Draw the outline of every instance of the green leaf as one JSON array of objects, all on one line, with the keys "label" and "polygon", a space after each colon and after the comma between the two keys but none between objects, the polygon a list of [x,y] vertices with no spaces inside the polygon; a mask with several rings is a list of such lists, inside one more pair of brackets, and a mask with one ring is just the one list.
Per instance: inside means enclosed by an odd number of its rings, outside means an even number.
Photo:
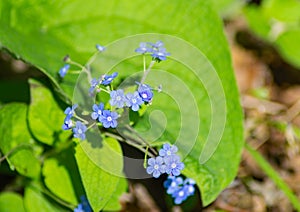
[{"label": "green leaf", "polygon": [[[63,83],[59,84],[57,76],[57,72],[62,65],[61,58],[68,53],[76,61],[85,63],[89,56],[94,52],[93,47],[97,42],[107,46],[107,50],[97,58],[93,67],[95,77],[112,70],[119,71],[120,78],[125,78],[142,69],[141,58],[133,58],[137,54],[133,52],[141,41],[155,42],[159,39],[166,43],[166,47],[174,59],[158,64],[155,68],[161,70],[149,75],[147,82],[154,86],[162,83],[165,93],[156,95],[148,115],[144,121],[139,122],[137,129],[141,129],[150,116],[151,124],[145,125],[151,127],[149,132],[139,132],[151,141],[160,140],[166,140],[178,143],[182,155],[191,166],[187,165],[186,171],[188,176],[196,179],[202,193],[204,205],[211,203],[217,196],[235,177],[237,170],[243,145],[242,112],[240,107],[238,94],[233,74],[228,46],[223,32],[222,23],[215,11],[211,9],[210,1],[200,0],[183,1],[179,0],[170,1],[166,0],[159,0],[152,2],[151,6],[142,0],[124,1],[115,1],[93,0],[88,2],[65,0],[58,4],[52,4],[46,1],[42,4],[37,0],[16,2],[7,0],[1,7],[0,18],[0,42],[4,46],[42,70],[75,102],[88,106],[81,93],[87,89],[80,84],[87,84],[86,77],[83,73],[80,77],[69,74],[64,78]],[[94,210],[102,208],[109,199],[108,195],[96,195],[95,180],[90,177],[96,174],[85,167],[84,163],[93,168],[98,168],[92,161],[100,164],[109,170],[115,166],[109,167],[101,153],[99,159],[94,156],[93,161],[81,155],[83,159],[81,163],[76,157],[83,183]],[[103,182],[109,181],[114,178],[105,176]],[[132,58],[127,61],[121,64],[124,58]],[[99,201],[99,196],[105,197],[103,201]],[[117,182],[109,184],[115,188]],[[142,34],[153,32],[161,34]],[[104,156],[111,157],[103,151]],[[73,94],[75,83],[77,88]],[[138,73],[137,80],[142,75]]]},{"label": "green leaf", "polygon": [[27,187],[25,188],[24,201],[24,205],[27,212],[35,212],[39,211],[48,212],[60,212],[65,211],[67,210],[62,210],[62,208],[58,207],[47,199],[37,188]]},{"label": "green leaf", "polygon": [[19,212],[25,212],[23,202],[22,196],[16,193],[10,192],[4,192],[0,193],[0,211],[3,212],[12,212],[10,211]]},{"label": "green leaf", "polygon": [[108,202],[105,206],[103,210],[106,211],[119,211],[121,210],[120,199],[121,195],[125,193],[128,187],[127,182],[125,178],[120,178],[119,182],[112,196]]},{"label": "green leaf", "polygon": [[300,37],[300,27],[299,29],[291,30],[285,32],[280,35],[275,42],[275,44],[284,58],[289,62],[299,68],[300,68],[300,45],[299,41]]},{"label": "green leaf", "polygon": [[35,143],[30,134],[27,128],[26,118],[27,112],[27,105],[20,103],[12,103],[6,105],[0,109],[0,135],[1,139],[0,146],[1,150],[4,154],[8,154],[8,161],[12,169],[16,169],[19,173],[28,177],[36,178],[39,177],[40,171],[40,164],[39,160],[35,157],[35,149],[38,148]]},{"label": "green leaf", "polygon": [[300,12],[299,14],[300,8],[300,2],[297,0],[283,0],[285,1],[279,0],[268,0],[263,2],[263,6],[268,16],[283,22],[298,22],[300,18]]},{"label": "green leaf", "polygon": [[28,116],[30,129],[31,131],[38,140],[44,143],[52,146],[55,142],[67,140],[65,139],[69,136],[71,132],[62,130],[62,125],[64,121],[65,116],[63,112],[59,106],[52,93],[49,89],[39,82],[31,79],[29,82],[30,83],[31,103],[29,108],[29,112]]},{"label": "green leaf", "polygon": [[121,149],[117,141],[111,138],[109,138],[102,140],[100,136],[95,136],[97,135],[88,131],[87,135],[89,142],[84,141],[77,145],[75,157],[77,162],[82,181],[86,192],[87,197],[94,211],[98,211],[104,208],[115,192],[118,186],[122,172],[121,174],[123,168],[122,164],[123,162]]},{"label": "green leaf", "polygon": [[43,169],[42,170],[46,186],[58,197],[74,205],[78,204],[76,192],[78,196],[82,195],[83,191],[80,178],[73,151],[69,149],[58,154],[54,157],[49,158],[44,161]]}]

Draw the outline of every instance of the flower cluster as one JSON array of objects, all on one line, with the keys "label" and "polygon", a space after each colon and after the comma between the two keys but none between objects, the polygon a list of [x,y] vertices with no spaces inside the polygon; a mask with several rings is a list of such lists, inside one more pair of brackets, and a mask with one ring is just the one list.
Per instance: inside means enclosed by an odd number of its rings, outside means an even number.
[{"label": "flower cluster", "polygon": [[150,158],[148,161],[148,166],[146,169],[147,173],[153,175],[153,177],[158,178],[161,174],[165,173],[169,174],[173,176],[179,176],[181,171],[184,167],[184,165],[181,161],[180,157],[175,153],[179,150],[178,149],[175,145],[171,145],[167,143],[163,145],[163,148],[159,151],[159,155],[155,158]]},{"label": "flower cluster", "polygon": [[184,167],[184,165],[181,161],[179,156],[177,154],[178,148],[174,145],[167,144],[163,144],[163,148],[159,150],[159,154],[156,158],[152,158],[148,159],[148,166],[146,169],[147,173],[153,175],[153,177],[157,178],[164,173],[169,174],[168,179],[164,182],[164,186],[167,190],[167,193],[171,195],[174,199],[175,204],[180,204],[190,196],[194,194],[195,188],[194,189],[195,181],[189,178],[183,181],[183,178],[179,176],[181,171]]},{"label": "flower cluster", "polygon": [[77,204],[79,205],[74,209],[74,212],[92,212],[92,209],[86,197],[85,196],[81,196],[80,199],[81,199],[81,203]]},{"label": "flower cluster", "polygon": [[190,196],[194,194],[195,190],[195,182],[194,180],[190,178],[186,178],[184,181],[182,177],[169,176],[165,182],[164,181],[164,186],[167,190],[167,193],[171,195],[174,199],[175,204],[180,204]]},{"label": "flower cluster", "polygon": [[[98,125],[107,128],[116,128],[118,124],[118,119],[126,107],[134,111],[138,111],[142,105],[151,103],[153,98],[153,89],[150,85],[143,83],[149,70],[144,70],[144,75],[141,81],[136,83],[137,89],[132,92],[126,92],[126,89],[118,89],[114,90],[111,84],[118,75],[117,71],[111,74],[105,74],[97,78],[92,78],[90,71],[87,67],[82,66],[77,63],[72,61],[69,56],[64,62],[70,63],[62,67],[59,71],[59,75],[63,78],[67,73],[70,67],[70,64],[76,65],[89,74],[88,75],[90,86],[88,92],[91,97],[101,92],[109,93],[110,97],[109,102],[101,102],[92,106],[91,118],[96,121]],[[76,104],[71,107],[68,107],[65,111],[66,116],[62,128],[65,130],[72,130],[75,138],[83,140],[86,138],[85,133],[94,122],[90,124],[88,120],[85,120],[78,116],[76,116],[75,109],[79,106]],[[151,51],[152,58],[157,61],[166,60],[166,56],[171,54],[167,53],[161,41],[154,43],[141,43],[140,47],[135,51],[144,54]],[[97,51],[95,54],[103,52],[106,48],[97,44],[96,47]],[[74,117],[78,120],[73,121]]]},{"label": "flower cluster", "polygon": [[138,47],[135,51],[135,52],[143,54],[150,53],[151,53],[152,58],[158,62],[162,61],[167,59],[165,58],[171,54],[168,52],[166,52],[166,48],[164,48],[164,45],[162,41],[157,41],[156,43],[146,42],[144,42],[140,43],[139,49]]}]

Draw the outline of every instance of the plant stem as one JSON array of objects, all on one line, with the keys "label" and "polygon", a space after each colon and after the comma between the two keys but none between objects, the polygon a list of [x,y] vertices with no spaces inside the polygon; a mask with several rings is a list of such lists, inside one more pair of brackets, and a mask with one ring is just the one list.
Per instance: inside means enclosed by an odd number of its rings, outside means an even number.
[{"label": "plant stem", "polygon": [[290,188],[283,180],[273,167],[267,162],[259,152],[254,149],[248,144],[246,142],[245,147],[245,148],[250,154],[260,167],[266,174],[276,185],[280,190],[282,190],[289,200],[293,206],[297,211],[300,211],[300,201]]},{"label": "plant stem", "polygon": [[143,84],[145,80],[151,69],[155,63],[156,62],[152,60],[147,70],[143,72],[145,73],[144,74],[142,78],[140,83]]}]

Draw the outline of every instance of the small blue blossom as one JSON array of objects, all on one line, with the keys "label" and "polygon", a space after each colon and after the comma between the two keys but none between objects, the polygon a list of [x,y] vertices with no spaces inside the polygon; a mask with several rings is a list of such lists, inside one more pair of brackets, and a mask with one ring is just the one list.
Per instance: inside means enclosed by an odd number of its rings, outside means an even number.
[{"label": "small blue blossom", "polygon": [[68,115],[66,116],[71,116],[71,117],[75,114],[75,110],[78,106],[78,104],[75,104],[70,107],[67,107],[64,112],[64,114]]},{"label": "small blue blossom", "polygon": [[179,187],[183,184],[183,180],[182,177],[168,176],[167,180],[164,182],[164,186],[167,190],[167,191],[168,194],[172,194],[179,189],[181,188]]},{"label": "small blue blossom", "polygon": [[164,161],[163,158],[159,156],[155,158],[152,158],[148,159],[148,168],[147,166],[146,170],[148,174],[152,174],[154,178],[158,178],[161,174],[165,173],[165,168],[166,168],[164,164],[163,165]]},{"label": "small blue blossom", "polygon": [[72,119],[71,121],[72,116],[71,115],[67,115],[64,120],[64,124],[62,126],[63,131],[64,130],[68,130],[72,128],[74,124],[73,123]]},{"label": "small blue blossom", "polygon": [[164,45],[162,41],[158,41],[155,43],[151,43],[152,47],[156,49],[163,47]]},{"label": "small blue blossom", "polygon": [[65,64],[59,71],[60,78],[61,76],[62,78],[65,77],[65,76],[67,73],[70,67],[70,65],[69,64]]},{"label": "small blue blossom", "polygon": [[180,204],[190,196],[189,191],[187,186],[184,186],[180,188],[173,193],[172,196],[174,199],[174,203],[176,204]]},{"label": "small blue blossom", "polygon": [[108,128],[116,128],[117,126],[117,122],[118,114],[116,112],[112,112],[108,110],[103,110],[101,116],[100,114],[99,120],[103,125],[103,127]]},{"label": "small blue blossom", "polygon": [[180,161],[180,157],[177,155],[172,155],[168,157],[163,158],[166,165],[166,173],[168,174],[172,174],[170,175],[176,176],[180,175],[180,171],[184,168],[184,164]]},{"label": "small blue blossom", "polygon": [[77,208],[74,209],[74,212],[92,212],[92,209],[88,201],[85,196],[81,196],[81,203],[78,204]]},{"label": "small blue blossom", "polygon": [[93,78],[90,82],[90,86],[91,84],[89,91],[90,94],[92,94],[97,86],[99,85],[100,81],[99,79],[95,78]]},{"label": "small blue blossom", "polygon": [[100,115],[101,116],[104,109],[104,104],[102,103],[98,104],[100,105],[94,104],[93,107],[93,111],[94,111],[91,115],[92,119],[97,120],[95,119],[100,119]]},{"label": "small blue blossom", "polygon": [[150,86],[146,84],[140,84],[138,88],[138,92],[140,96],[144,102],[151,102],[152,98],[153,98],[153,94],[151,86]]},{"label": "small blue blossom", "polygon": [[116,90],[112,91],[110,93],[110,98],[111,96],[110,102],[109,100],[111,106],[117,106],[115,107],[120,108],[124,107],[126,100],[124,93],[125,92],[121,89]]},{"label": "small blue blossom", "polygon": [[193,195],[195,191],[195,187],[194,187],[196,183],[193,179],[189,178],[187,178],[186,180],[185,178],[184,185],[186,188],[189,195]]},{"label": "small blue blossom", "polygon": [[171,145],[167,143],[163,145],[163,148],[159,150],[159,154],[161,157],[165,157],[175,155],[178,150],[178,149],[175,145]]},{"label": "small blue blossom", "polygon": [[133,92],[135,93],[128,93],[126,96],[126,105],[132,109],[134,111],[138,111],[140,107],[140,105],[144,104],[142,99],[137,91]]},{"label": "small blue blossom", "polygon": [[189,178],[187,178],[183,181],[182,177],[169,176],[165,182],[164,181],[164,186],[167,190],[167,193],[171,195],[174,199],[175,204],[180,204],[190,196],[194,194],[195,190],[195,182],[193,179]]},{"label": "small blue blossom", "polygon": [[100,52],[106,51],[105,50],[106,48],[105,47],[98,44],[96,44],[96,49]]},{"label": "small blue blossom", "polygon": [[170,53],[166,52],[166,49],[162,47],[156,49],[154,49],[152,55],[150,56],[154,57],[152,58],[158,61],[159,62],[163,60],[166,60],[166,57],[170,55]]},{"label": "small blue blossom", "polygon": [[102,78],[101,84],[104,85],[109,85],[113,80],[113,79],[117,77],[118,73],[116,72],[112,73],[114,74],[108,75],[103,75]]},{"label": "small blue blossom", "polygon": [[84,140],[86,138],[85,133],[87,129],[87,128],[82,122],[78,121],[76,122],[76,126],[72,129],[74,134],[75,139],[76,138],[81,138],[79,139]]},{"label": "small blue blossom", "polygon": [[145,42],[141,42],[139,48],[136,49],[135,52],[143,54],[150,52],[152,52],[152,48],[148,46],[150,45],[149,44]]}]

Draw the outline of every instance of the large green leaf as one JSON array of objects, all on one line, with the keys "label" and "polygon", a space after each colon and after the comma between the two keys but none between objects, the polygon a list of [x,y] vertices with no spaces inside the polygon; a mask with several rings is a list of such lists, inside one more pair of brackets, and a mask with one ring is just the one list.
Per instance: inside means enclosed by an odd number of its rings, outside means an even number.
[{"label": "large green leaf", "polygon": [[119,211],[121,210],[120,197],[126,192],[127,188],[127,182],[125,178],[120,178],[119,182],[116,189],[113,194],[109,201],[108,202],[105,206],[103,210],[106,211]]},{"label": "large green leaf", "polygon": [[63,209],[56,204],[51,201],[40,191],[35,187],[33,187],[29,186],[25,188],[24,199],[24,205],[27,212],[34,212],[38,211],[49,212],[61,212],[66,211],[68,210]]},{"label": "large green leaf", "polygon": [[13,103],[3,106],[0,110],[0,135],[1,139],[0,146],[1,149],[4,154],[9,154],[8,161],[13,169],[15,168],[19,173],[26,176],[35,178],[39,177],[40,171],[40,163],[35,154],[34,148],[36,148],[34,145],[35,143],[30,134],[27,127],[26,117],[28,108],[26,104],[18,103]]},{"label": "large green leaf", "polygon": [[[156,66],[157,69],[165,69],[149,75],[148,82],[154,85],[162,84],[165,93],[156,96],[149,113],[151,122],[155,123],[149,132],[140,133],[152,141],[161,139],[172,143],[176,141],[187,164],[185,174],[196,179],[201,190],[204,204],[209,204],[233,179],[236,174],[243,142],[242,131],[242,115],[231,65],[228,47],[223,33],[222,24],[216,12],[212,10],[209,1],[202,0],[180,1],[159,0],[148,2],[142,0],[124,1],[114,1],[94,0],[87,2],[79,0],[64,0],[56,4],[46,1],[42,4],[37,0],[15,2],[6,0],[2,3],[0,15],[0,42],[15,54],[32,63],[42,70],[71,98],[77,77],[73,75],[67,75],[62,84],[58,84],[57,71],[63,65],[61,58],[67,54],[80,62],[86,62],[87,58],[92,54],[94,45],[99,42],[105,45],[109,44],[107,50],[101,57],[97,58],[94,68],[98,76],[112,69],[119,71],[121,77],[126,77],[141,69],[140,62],[135,58],[119,64],[125,58],[135,56],[134,50],[141,41],[148,41],[155,42],[158,38],[164,41],[174,60],[167,61]],[[89,182],[93,180],[89,175],[94,175],[77,160],[88,198],[95,210],[103,207],[109,195],[105,196],[104,201],[99,201],[93,186],[89,186]],[[86,82],[85,76],[79,77],[74,99],[82,105],[88,106],[84,98],[80,96],[82,90],[81,84]],[[102,155],[92,160],[109,170]],[[120,40],[118,39],[137,34],[153,32],[162,34],[141,35]],[[85,154],[80,154],[86,163],[91,164]],[[142,129],[142,123],[147,122],[143,120],[138,124],[137,129]],[[88,165],[93,168],[97,166]]]},{"label": "large green leaf", "polygon": [[104,207],[109,201],[117,189],[122,173],[121,173],[123,168],[122,163],[123,163],[121,155],[122,153],[121,149],[117,141],[109,138],[104,140],[99,139],[99,137],[89,137],[94,133],[88,133],[88,138],[89,142],[85,141],[82,143],[77,145],[75,155],[81,177],[86,193],[88,199],[94,211],[98,211],[104,208]]},{"label": "large green leaf", "polygon": [[10,192],[2,192],[4,193],[0,193],[0,211],[3,212],[12,212],[10,211],[19,212],[25,212],[23,202],[22,196],[16,193]]},{"label": "large green leaf", "polygon": [[52,93],[49,89],[39,82],[34,80],[29,80],[30,85],[31,101],[28,116],[29,124],[31,131],[38,140],[44,143],[52,146],[55,142],[64,141],[71,134],[67,131],[62,131],[62,124],[65,116],[63,112],[60,108]]},{"label": "large green leaf", "polygon": [[[44,179],[46,185],[55,195],[64,200],[74,205],[78,204],[76,193],[78,192],[78,196],[83,195],[83,191],[79,175],[74,156],[74,152],[69,149],[64,151],[53,157],[49,158],[44,161],[43,169],[43,173]],[[77,188],[77,192],[76,191]]]}]

